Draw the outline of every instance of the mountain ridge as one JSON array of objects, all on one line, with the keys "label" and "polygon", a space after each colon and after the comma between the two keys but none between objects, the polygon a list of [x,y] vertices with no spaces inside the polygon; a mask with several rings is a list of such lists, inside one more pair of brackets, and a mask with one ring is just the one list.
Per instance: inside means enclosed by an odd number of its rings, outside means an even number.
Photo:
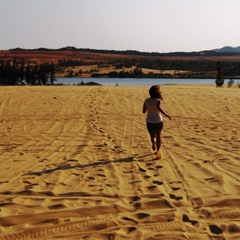
[{"label": "mountain ridge", "polygon": [[79,52],[84,51],[89,52],[114,53],[137,55],[149,55],[156,56],[160,55],[162,56],[167,55],[171,56],[178,55],[208,55],[231,54],[229,55],[236,54],[240,54],[240,46],[236,47],[229,46],[225,46],[221,48],[212,49],[212,50],[192,51],[185,52],[181,51],[169,52],[144,52],[136,50],[115,50],[101,49],[81,48],[77,48],[73,46],[66,46],[68,47],[57,48],[59,49],[45,48],[44,47],[32,49],[21,48],[17,48],[6,50],[7,51],[58,51],[72,51]]},{"label": "mountain ridge", "polygon": [[0,60],[11,61],[18,59],[33,63],[40,63],[51,62],[55,64],[66,61],[73,64],[73,62],[84,65],[97,64],[106,64],[116,62],[120,63],[124,60],[131,62],[141,61],[144,59],[150,61],[160,60],[177,61],[234,61],[240,61],[240,52],[227,52],[224,48],[219,52],[211,50],[205,50],[197,52],[172,52],[168,53],[150,52],[142,52],[135,50],[111,50],[82,48],[78,48],[70,46],[57,49],[50,49],[42,47],[35,49],[28,49],[18,48],[7,50],[0,50]]},{"label": "mountain ridge", "polygon": [[223,53],[225,52],[228,53],[226,52],[231,53],[240,53],[240,46],[236,47],[228,46],[226,46],[224,47],[211,50],[212,51],[218,52],[219,53]]}]

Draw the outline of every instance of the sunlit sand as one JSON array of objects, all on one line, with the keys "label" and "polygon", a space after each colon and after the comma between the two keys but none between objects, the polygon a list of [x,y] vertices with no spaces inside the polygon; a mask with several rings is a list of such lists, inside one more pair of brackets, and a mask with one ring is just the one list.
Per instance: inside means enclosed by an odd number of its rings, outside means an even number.
[{"label": "sunlit sand", "polygon": [[162,107],[172,116],[172,120],[164,119],[162,138],[161,159],[156,159],[156,155],[153,151],[145,124],[145,115],[141,114],[143,101],[147,97],[149,87],[63,86],[48,86],[0,87],[0,129],[1,133],[0,156],[0,239],[167,239],[240,239],[240,200],[239,177],[240,145],[239,125],[240,113],[240,88],[217,88],[213,85],[169,85],[162,87],[164,101]]}]

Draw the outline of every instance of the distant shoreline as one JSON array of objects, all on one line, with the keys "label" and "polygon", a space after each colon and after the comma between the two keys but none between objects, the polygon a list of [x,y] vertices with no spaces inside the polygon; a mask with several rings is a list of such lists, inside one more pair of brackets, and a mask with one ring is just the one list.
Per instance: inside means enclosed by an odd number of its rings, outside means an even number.
[{"label": "distant shoreline", "polygon": [[[19,66],[23,63],[30,66],[51,63],[55,64],[55,78],[75,77],[78,78],[96,78],[94,77],[113,78],[160,78],[165,79],[172,78],[187,79],[191,78],[208,79],[216,79],[217,73],[217,61],[221,62],[223,71],[222,78],[229,79],[227,78],[240,79],[240,72],[238,66],[240,59],[240,53],[216,53],[207,51],[187,53],[171,53],[167,54],[151,53],[143,53],[136,51],[118,51],[98,50],[84,49],[65,48],[57,50],[49,50],[45,49],[29,50],[17,49],[0,51],[0,60],[7,62],[16,62]],[[136,72],[136,70],[141,72]]]}]

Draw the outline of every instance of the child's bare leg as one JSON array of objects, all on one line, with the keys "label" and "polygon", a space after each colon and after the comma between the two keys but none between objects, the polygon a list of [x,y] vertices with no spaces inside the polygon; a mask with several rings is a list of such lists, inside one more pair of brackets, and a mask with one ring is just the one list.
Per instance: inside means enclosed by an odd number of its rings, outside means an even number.
[{"label": "child's bare leg", "polygon": [[161,139],[160,135],[157,135],[156,139],[156,143],[157,151],[159,151],[161,147]]},{"label": "child's bare leg", "polygon": [[155,151],[156,149],[156,143],[155,139],[156,137],[155,133],[150,133],[150,135],[152,146],[152,150]]},{"label": "child's bare leg", "polygon": [[161,131],[159,131],[158,133],[157,131],[156,138],[156,142],[157,152],[157,156],[156,156],[159,160],[161,157],[160,149],[161,147]]}]

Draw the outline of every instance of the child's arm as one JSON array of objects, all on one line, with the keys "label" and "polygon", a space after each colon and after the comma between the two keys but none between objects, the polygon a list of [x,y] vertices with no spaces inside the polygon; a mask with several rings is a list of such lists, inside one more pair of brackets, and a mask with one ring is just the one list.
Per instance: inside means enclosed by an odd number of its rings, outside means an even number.
[{"label": "child's arm", "polygon": [[143,105],[142,113],[145,114],[147,109],[145,103]]},{"label": "child's arm", "polygon": [[168,118],[170,119],[168,120],[171,120],[171,116],[167,114],[160,108],[161,109],[159,109],[162,114],[163,114]]},{"label": "child's arm", "polygon": [[164,110],[160,107],[161,103],[161,101],[159,101],[157,107],[160,112],[164,115],[170,119],[168,120],[171,120],[171,116],[164,112]]}]

